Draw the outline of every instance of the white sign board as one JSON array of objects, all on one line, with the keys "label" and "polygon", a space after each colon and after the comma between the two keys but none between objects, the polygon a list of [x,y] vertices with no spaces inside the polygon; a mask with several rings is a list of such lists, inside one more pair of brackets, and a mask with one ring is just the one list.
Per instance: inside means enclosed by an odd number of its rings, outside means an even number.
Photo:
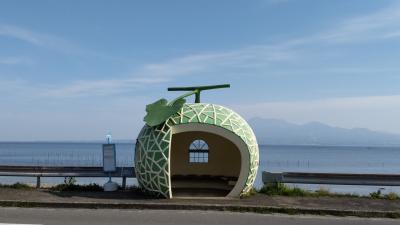
[{"label": "white sign board", "polygon": [[116,171],[116,155],[115,144],[103,144],[103,168],[104,172],[112,172]]}]

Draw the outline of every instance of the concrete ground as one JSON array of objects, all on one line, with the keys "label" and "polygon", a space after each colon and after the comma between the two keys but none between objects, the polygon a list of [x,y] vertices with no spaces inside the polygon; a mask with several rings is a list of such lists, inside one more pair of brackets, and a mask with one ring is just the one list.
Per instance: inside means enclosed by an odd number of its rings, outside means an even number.
[{"label": "concrete ground", "polygon": [[[198,210],[209,211],[210,216],[218,220],[225,217],[217,213],[217,211],[230,211],[239,214],[246,212],[253,212],[261,214],[281,213],[303,215],[320,215],[343,216],[352,216],[374,218],[400,218],[400,200],[383,200],[363,198],[337,197],[298,197],[268,196],[261,194],[257,194],[248,198],[238,199],[229,199],[218,197],[204,198],[192,198],[158,199],[147,196],[138,191],[98,192],[51,192],[47,190],[21,190],[4,188],[0,188],[0,210],[6,211],[8,207],[20,207],[21,212],[31,212],[27,208],[57,208],[57,212],[62,209],[78,209],[89,213],[88,209],[98,209],[109,210],[115,212],[121,212],[113,209],[130,210],[170,210],[172,215],[174,215],[181,211],[194,210]],[[303,224],[294,222],[282,224]],[[400,219],[398,219],[396,224],[400,224]],[[332,221],[326,224],[336,224]],[[342,220],[345,225],[347,220]],[[14,217],[3,217],[11,219]],[[275,217],[270,220],[275,221]],[[8,213],[4,215],[12,215]],[[48,218],[52,218],[51,214]],[[318,219],[314,221],[322,221]]]},{"label": "concrete ground", "polygon": [[5,188],[0,188],[0,201],[13,201],[36,202],[55,202],[78,203],[106,203],[117,204],[121,203],[128,204],[142,204],[152,203],[159,204],[184,204],[182,205],[205,204],[232,205],[259,206],[314,209],[360,210],[365,211],[392,211],[400,212],[400,200],[389,200],[360,198],[338,197],[300,197],[268,196],[259,194],[243,199],[209,198],[186,198],[164,199],[157,199],[135,192],[129,191],[107,192],[51,192],[44,190],[21,190]]},{"label": "concrete ground", "polygon": [[206,188],[208,189],[202,188],[173,188],[172,191],[174,197],[205,197],[203,196],[212,197],[224,197],[228,195],[229,194],[229,190],[213,189]]},{"label": "concrete ground", "polygon": [[309,216],[299,215],[293,216],[277,214],[234,213],[230,212],[199,211],[171,210],[132,210],[110,209],[60,209],[38,208],[0,208],[0,225],[9,224],[19,224],[68,225],[108,225],[112,224],[125,225],[139,224],[156,225],[160,224],[167,225],[184,224],[211,225],[216,224],[220,225],[229,224],[246,225],[250,224],[255,225],[275,225],[279,224],[286,225],[385,225],[392,225],[399,224],[398,220],[382,218],[367,218],[320,216]]}]

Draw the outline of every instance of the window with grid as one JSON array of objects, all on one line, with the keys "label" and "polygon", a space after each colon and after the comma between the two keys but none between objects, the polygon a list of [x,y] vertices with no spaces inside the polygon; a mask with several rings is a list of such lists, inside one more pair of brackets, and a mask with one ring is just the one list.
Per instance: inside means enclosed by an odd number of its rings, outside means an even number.
[{"label": "window with grid", "polygon": [[208,145],[204,140],[198,139],[199,140],[195,140],[190,144],[189,149],[189,163],[208,163],[209,146]]}]

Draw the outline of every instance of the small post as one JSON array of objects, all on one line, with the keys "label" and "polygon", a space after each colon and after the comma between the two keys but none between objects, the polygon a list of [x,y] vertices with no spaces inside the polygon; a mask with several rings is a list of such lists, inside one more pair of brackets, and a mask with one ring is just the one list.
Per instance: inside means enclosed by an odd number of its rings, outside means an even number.
[{"label": "small post", "polygon": [[[195,103],[200,103],[200,97],[201,91],[214,89],[225,88],[229,88],[230,86],[230,84],[221,84],[223,85],[218,85],[202,86],[184,87],[172,87],[168,88],[168,91],[192,91],[188,93],[190,95],[195,94]],[[187,97],[186,94],[185,97]]]},{"label": "small post", "polygon": [[123,176],[122,179],[122,189],[125,190],[126,188],[126,176]]},{"label": "small post", "polygon": [[195,103],[200,103],[200,91],[197,91],[195,94]]},{"label": "small post", "polygon": [[37,176],[36,188],[39,189],[41,185],[41,177],[39,176]]}]

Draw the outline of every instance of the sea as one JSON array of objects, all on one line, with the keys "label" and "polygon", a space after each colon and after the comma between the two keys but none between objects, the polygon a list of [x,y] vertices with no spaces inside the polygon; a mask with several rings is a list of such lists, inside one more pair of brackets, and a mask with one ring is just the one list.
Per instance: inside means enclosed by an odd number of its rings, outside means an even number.
[{"label": "sea", "polygon": [[[255,184],[256,189],[262,187],[261,171],[276,172],[322,172],[396,174],[400,174],[400,147],[366,147],[332,146],[276,146],[260,145],[260,165]],[[92,142],[0,142],[0,165],[58,166],[102,166],[102,143]],[[323,188],[333,192],[366,195],[375,191],[380,190],[384,193],[393,192],[400,194],[400,187],[340,185],[318,185],[290,184],[297,187],[313,190]],[[126,167],[134,166],[134,143],[116,143],[117,166]],[[35,184],[36,179],[28,177],[0,177],[0,183],[5,184],[11,184],[17,182]],[[82,184],[93,183],[104,184],[108,178],[77,178],[77,182]],[[42,178],[42,184],[47,185],[51,185],[63,182],[64,178]],[[127,180],[127,185],[137,185],[136,179],[132,178]],[[121,183],[120,178],[113,178],[113,181]]]}]

